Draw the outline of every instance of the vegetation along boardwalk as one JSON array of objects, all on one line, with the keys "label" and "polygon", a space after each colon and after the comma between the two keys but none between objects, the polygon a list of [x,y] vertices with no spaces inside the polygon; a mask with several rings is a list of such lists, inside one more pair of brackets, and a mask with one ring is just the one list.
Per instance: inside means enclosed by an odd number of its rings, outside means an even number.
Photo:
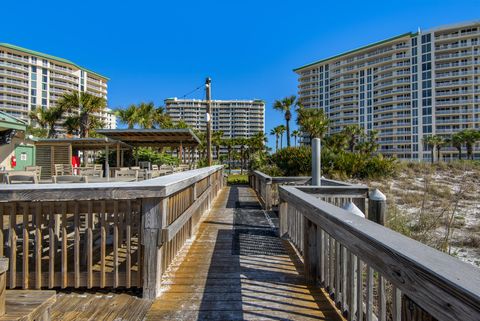
[{"label": "vegetation along boardwalk", "polygon": [[306,285],[302,265],[290,244],[277,236],[272,220],[261,208],[255,193],[249,187],[234,186],[223,189],[214,203],[211,211],[199,228],[196,238],[184,247],[163,277],[162,282],[163,293],[154,301],[147,315],[146,320],[333,320],[342,320],[322,290],[311,288]]}]

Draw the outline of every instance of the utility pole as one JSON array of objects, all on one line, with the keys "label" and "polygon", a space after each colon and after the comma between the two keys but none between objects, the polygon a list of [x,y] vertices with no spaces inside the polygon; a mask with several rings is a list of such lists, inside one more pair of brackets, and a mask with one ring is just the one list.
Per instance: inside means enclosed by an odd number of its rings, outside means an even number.
[{"label": "utility pole", "polygon": [[211,78],[207,76],[205,85],[206,95],[206,103],[207,101],[206,110],[206,116],[205,114],[206,122],[206,128],[207,156],[208,166],[212,166],[212,143],[211,122],[212,121],[211,114]]}]

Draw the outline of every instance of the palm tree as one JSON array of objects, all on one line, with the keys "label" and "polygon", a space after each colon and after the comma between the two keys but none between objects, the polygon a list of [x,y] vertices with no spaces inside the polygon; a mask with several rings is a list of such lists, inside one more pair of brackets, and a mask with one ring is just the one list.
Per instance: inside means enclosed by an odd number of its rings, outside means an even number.
[{"label": "palm tree", "polygon": [[463,140],[466,146],[467,150],[467,159],[472,159],[473,161],[473,148],[476,143],[480,140],[480,132],[473,129],[466,129],[460,132],[463,137]]},{"label": "palm tree", "polygon": [[299,130],[293,130],[291,135],[294,137],[294,145],[297,146],[297,138],[299,138],[301,134]]},{"label": "palm tree", "polygon": [[318,138],[322,139],[326,133],[328,129],[329,119],[325,115],[322,109],[314,108],[305,108],[298,104],[297,115],[297,123],[300,128],[300,131],[307,134],[310,138],[310,142],[313,138]]},{"label": "palm tree", "polygon": [[463,145],[465,140],[461,132],[456,132],[458,133],[454,133],[449,140],[450,144],[458,150],[458,157],[460,161],[462,158],[462,145]]},{"label": "palm tree", "polygon": [[137,123],[138,119],[137,112],[137,107],[135,104],[131,104],[128,108],[124,109],[118,109],[115,111],[115,115],[119,118],[120,122],[127,124],[128,128],[129,129],[133,129]]},{"label": "palm tree", "polygon": [[64,94],[57,103],[58,107],[66,111],[73,113],[78,113],[78,115],[73,115],[68,117],[78,118],[79,126],[79,137],[88,137],[91,130],[95,129],[94,125],[99,124],[93,120],[97,117],[94,114],[100,113],[106,109],[106,101],[103,97],[99,97],[85,92],[73,92]]},{"label": "palm tree", "polygon": [[271,129],[270,134],[270,135],[275,136],[276,142],[275,147],[276,145],[275,149],[275,151],[276,153],[278,149],[279,135],[277,128],[276,126],[275,128]]},{"label": "palm tree", "polygon": [[286,131],[286,127],[284,125],[280,125],[276,127],[279,134],[280,140],[280,149],[284,148],[283,147],[283,136]]},{"label": "palm tree", "polygon": [[291,95],[291,96],[283,98],[282,100],[276,100],[274,103],[273,107],[274,109],[285,113],[284,118],[285,116],[286,125],[285,125],[287,141],[287,147],[290,147],[290,128],[289,123],[291,119],[291,110],[290,110],[296,103],[296,97],[295,95]]},{"label": "palm tree", "polygon": [[447,144],[447,140],[444,140],[446,139],[440,136],[437,136],[436,146],[437,150],[437,162],[440,162],[441,160],[441,151],[442,147],[443,147]]},{"label": "palm tree", "polygon": [[245,160],[245,150],[247,146],[246,146],[248,142],[247,138],[239,137],[235,139],[235,145],[239,145],[240,147],[240,152],[241,170],[241,174],[243,175],[244,164]]},{"label": "palm tree", "polygon": [[361,127],[357,125],[349,125],[345,127],[344,127],[341,133],[347,137],[348,143],[348,148],[350,152],[354,152],[357,143],[360,137],[363,133],[363,131]]},{"label": "palm tree", "polygon": [[434,161],[434,155],[435,149],[440,140],[440,137],[436,135],[430,135],[423,138],[423,142],[431,149],[431,162],[433,165]]},{"label": "palm tree", "polygon": [[224,133],[223,131],[214,131],[212,135],[212,145],[215,146],[217,161],[219,158],[220,152],[220,148],[222,141],[222,140]]},{"label": "palm tree", "polygon": [[266,144],[268,140],[266,134],[262,131],[263,132],[258,132],[249,138],[249,145],[251,148],[253,152],[258,151],[264,151],[265,149]]},{"label": "palm tree", "polygon": [[59,106],[51,106],[53,107],[47,108],[38,107],[29,114],[30,119],[40,126],[42,128],[48,130],[47,138],[54,138],[57,136],[56,127],[57,123],[62,119],[65,112],[65,110]]},{"label": "palm tree", "polygon": [[231,174],[231,169],[232,165],[231,160],[232,162],[232,150],[234,145],[234,140],[230,138],[228,138],[222,140],[221,145],[227,148],[228,159],[229,167],[229,171]]}]

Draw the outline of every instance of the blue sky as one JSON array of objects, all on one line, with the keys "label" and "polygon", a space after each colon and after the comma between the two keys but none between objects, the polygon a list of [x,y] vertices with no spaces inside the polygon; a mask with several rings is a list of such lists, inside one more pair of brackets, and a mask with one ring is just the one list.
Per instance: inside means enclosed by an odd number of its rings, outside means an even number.
[{"label": "blue sky", "polygon": [[[116,108],[143,101],[153,101],[160,106],[165,98],[184,95],[203,83],[206,76],[212,77],[212,94],[214,99],[245,99],[260,98],[267,101],[266,131],[282,122],[282,114],[271,109],[272,101],[297,92],[296,77],[292,69],[307,63],[399,34],[456,22],[480,19],[480,1],[408,1],[260,1],[103,1],[45,1],[2,2],[1,37],[0,42],[6,42],[66,58],[109,77],[109,107]],[[191,98],[202,98],[204,93],[198,93]],[[274,144],[274,139],[270,138],[270,145]]]}]

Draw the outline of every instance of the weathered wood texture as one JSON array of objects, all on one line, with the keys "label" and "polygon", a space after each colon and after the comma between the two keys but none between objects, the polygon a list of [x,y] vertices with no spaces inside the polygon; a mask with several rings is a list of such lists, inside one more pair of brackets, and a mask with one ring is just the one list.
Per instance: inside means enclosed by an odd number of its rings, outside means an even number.
[{"label": "weathered wood texture", "polygon": [[91,321],[102,320],[126,320],[130,321],[143,320],[150,306],[152,301],[140,298],[133,293],[123,293],[101,292],[94,291],[86,292],[71,292],[67,293],[63,292],[58,293],[56,302],[51,306],[51,321],[68,321],[87,320]]},{"label": "weathered wood texture", "polygon": [[50,309],[56,300],[56,291],[43,291],[21,290],[8,290],[6,296],[6,313],[2,316],[0,316],[0,321],[50,321]]},{"label": "weathered wood texture", "polygon": [[253,190],[247,187],[232,186],[222,190],[205,220],[200,224],[196,238],[192,241],[187,242],[162,278],[162,295],[156,299],[147,315],[145,320],[315,320],[342,320],[335,308],[322,290],[309,288],[303,277],[303,267],[292,247],[288,243],[277,236],[264,213]]},{"label": "weathered wood texture", "polygon": [[[318,284],[326,289],[349,320],[403,320],[456,320],[469,321],[480,320],[480,274],[476,268],[452,257],[361,217],[353,214],[294,187],[282,186],[279,191],[283,211],[288,217],[280,219],[281,224],[286,222],[288,226],[280,228],[297,248],[302,250],[306,263],[310,265],[305,267],[309,281],[316,272]],[[316,240],[312,239],[315,229],[318,236]],[[318,261],[314,261],[311,257],[318,257]],[[406,295],[409,299],[406,305]],[[315,244],[316,250],[312,249]]]},{"label": "weathered wood texture", "polygon": [[[223,185],[222,166],[206,168],[179,173],[148,181],[128,183],[92,184],[92,188],[77,188],[78,184],[65,185],[65,190],[58,189],[59,184],[51,185],[46,184],[37,189],[32,189],[22,186],[10,191],[0,188],[0,194],[9,198],[0,200],[0,252],[11,260],[7,276],[8,287],[28,289],[79,287],[95,288],[144,287],[146,297],[154,297],[158,291],[159,278],[188,238],[192,236],[202,215],[208,210],[211,202]],[[43,192],[46,199],[39,198]]]}]

